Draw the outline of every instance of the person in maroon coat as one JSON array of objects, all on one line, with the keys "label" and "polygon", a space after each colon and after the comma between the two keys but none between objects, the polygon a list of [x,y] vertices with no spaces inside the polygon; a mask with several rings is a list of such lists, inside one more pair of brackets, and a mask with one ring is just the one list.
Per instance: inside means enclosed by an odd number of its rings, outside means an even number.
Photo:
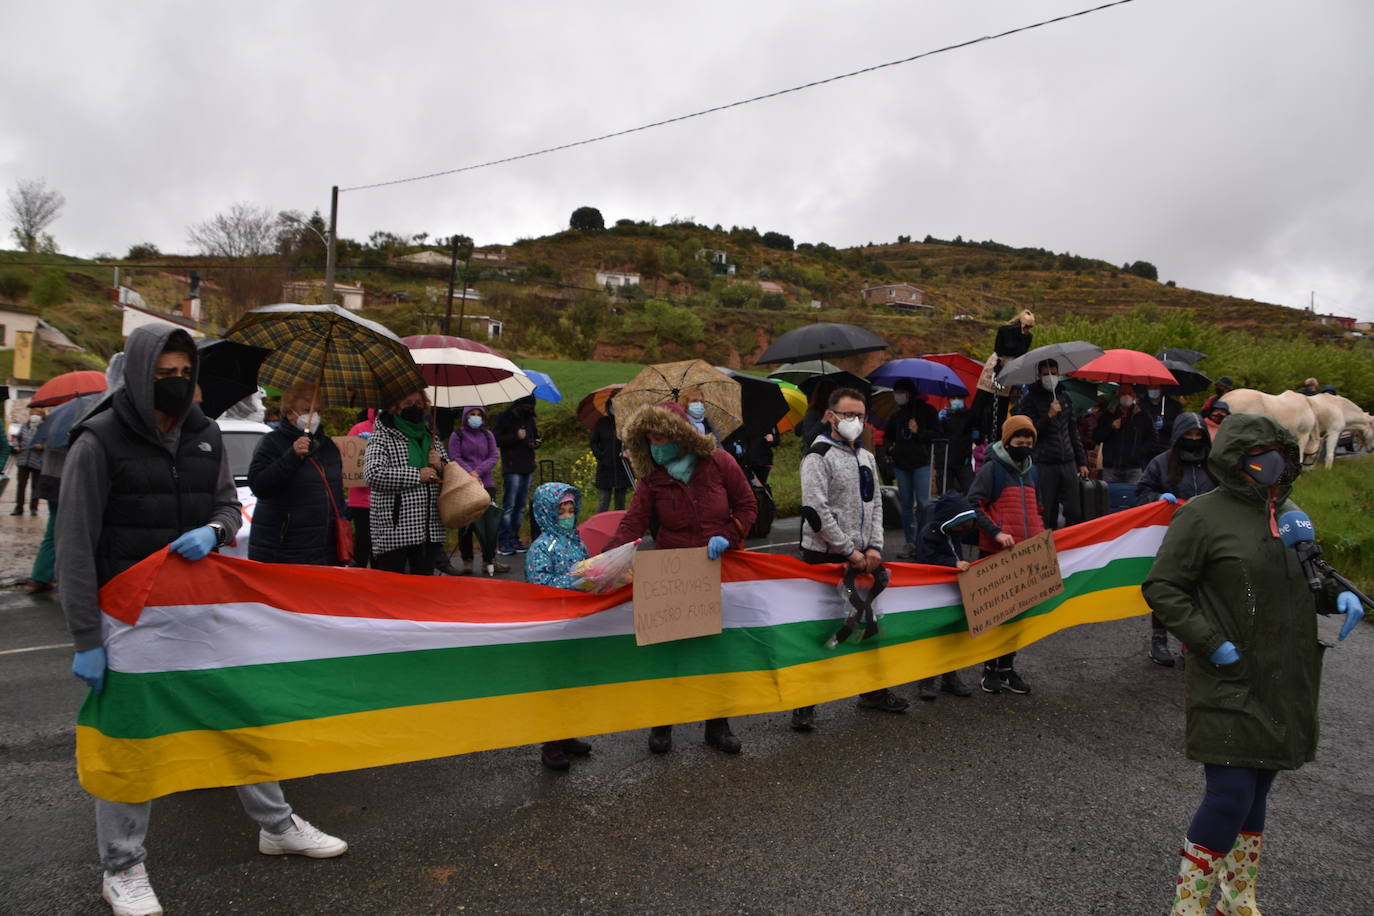
[{"label": "person in maroon coat", "polygon": [[[755,521],[758,506],[752,489],[733,457],[717,446],[713,437],[698,432],[682,407],[672,401],[640,408],[625,426],[624,443],[638,481],[630,507],[607,546],[607,550],[635,540],[656,525],[654,546],[664,549],[706,547],[710,558],[717,559],[726,549],[740,547]],[[741,742],[731,732],[727,718],[717,718],[706,721],[705,742],[730,754],[739,753]],[[648,748],[655,753],[666,753],[672,748],[672,725],[653,727]]]}]

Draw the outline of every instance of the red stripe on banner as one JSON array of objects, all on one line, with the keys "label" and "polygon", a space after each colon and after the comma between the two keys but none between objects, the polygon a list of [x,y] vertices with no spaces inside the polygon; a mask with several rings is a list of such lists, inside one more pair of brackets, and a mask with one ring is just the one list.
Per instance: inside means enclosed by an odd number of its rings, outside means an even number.
[{"label": "red stripe on banner", "polygon": [[1078,548],[1113,540],[1131,530],[1159,525],[1167,526],[1178,507],[1167,502],[1156,501],[1143,506],[1125,510],[1054,531],[1055,550],[1060,551]]}]

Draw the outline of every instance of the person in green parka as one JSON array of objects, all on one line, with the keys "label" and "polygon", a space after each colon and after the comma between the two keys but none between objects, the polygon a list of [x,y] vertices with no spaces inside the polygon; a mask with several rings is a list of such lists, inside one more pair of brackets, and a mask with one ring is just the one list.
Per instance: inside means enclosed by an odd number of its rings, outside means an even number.
[{"label": "person in green parka", "polygon": [[1145,599],[1168,630],[1189,647],[1186,671],[1186,745],[1188,757],[1204,764],[1207,790],[1184,839],[1173,914],[1212,914],[1205,907],[1209,896],[1217,914],[1258,913],[1254,897],[1268,792],[1277,771],[1296,769],[1314,758],[1317,741],[1317,705],[1323,648],[1318,641],[1315,614],[1345,613],[1342,640],[1364,614],[1358,597],[1327,579],[1320,594],[1311,591],[1297,554],[1280,539],[1276,519],[1296,507],[1288,498],[1301,466],[1297,441],[1285,428],[1266,416],[1234,414],[1221,424],[1208,460],[1218,488],[1190,500],[1175,513],[1143,588]]}]

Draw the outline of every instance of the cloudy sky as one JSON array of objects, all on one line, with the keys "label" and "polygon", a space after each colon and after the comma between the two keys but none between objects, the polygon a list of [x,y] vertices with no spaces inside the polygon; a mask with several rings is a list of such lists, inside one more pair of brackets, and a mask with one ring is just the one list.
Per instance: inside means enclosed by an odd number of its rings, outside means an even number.
[{"label": "cloudy sky", "polygon": [[[1119,261],[1149,260],[1179,285],[1291,305],[1374,319],[1374,54],[1374,5],[1364,0],[1137,0],[1088,16],[643,133],[492,168],[340,195],[340,234],[364,239],[372,230],[470,234],[482,245],[557,231],[577,205],[596,205],[606,217],[749,225],[837,245],[894,240],[898,234],[992,239]],[[67,2],[7,4],[0,18],[12,39],[0,59],[0,186],[42,177],[68,200],[52,231],[63,251],[89,256],[149,240],[165,251],[190,251],[185,228],[241,200],[274,209],[327,210],[329,187],[369,184],[512,156],[782,89],[1092,7],[1092,0],[744,0],[463,3]]]}]

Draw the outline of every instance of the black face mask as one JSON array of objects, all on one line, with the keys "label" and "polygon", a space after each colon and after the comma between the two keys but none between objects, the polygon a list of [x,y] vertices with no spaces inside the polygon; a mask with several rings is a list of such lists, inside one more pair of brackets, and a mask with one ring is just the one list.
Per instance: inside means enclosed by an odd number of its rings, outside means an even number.
[{"label": "black face mask", "polygon": [[419,405],[411,405],[401,409],[400,416],[410,423],[419,423],[423,421],[425,416],[424,408]]},{"label": "black face mask", "polygon": [[1178,444],[1178,451],[1183,459],[1189,461],[1196,461],[1201,459],[1205,453],[1207,448],[1206,444],[1200,440],[1195,440],[1183,439]]},{"label": "black face mask", "polygon": [[179,377],[169,377],[155,380],[153,386],[153,405],[155,410],[172,417],[180,417],[189,409],[191,393],[191,379]]},{"label": "black face mask", "polygon": [[1023,462],[1031,455],[1032,447],[1021,445],[1019,446],[1008,446],[1006,449],[1007,453],[1012,460],[1019,464]]}]

